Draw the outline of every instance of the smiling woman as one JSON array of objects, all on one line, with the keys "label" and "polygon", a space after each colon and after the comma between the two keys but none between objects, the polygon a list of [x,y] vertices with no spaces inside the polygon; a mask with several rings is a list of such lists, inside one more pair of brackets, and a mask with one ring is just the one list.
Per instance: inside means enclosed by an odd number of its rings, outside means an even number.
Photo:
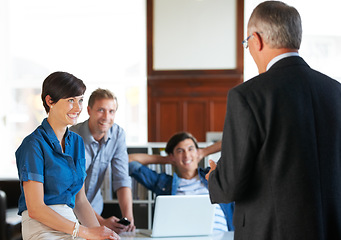
[{"label": "smiling woman", "polygon": [[[68,129],[68,125],[75,124],[82,109],[83,96],[86,87],[82,80],[66,72],[54,72],[44,80],[41,96],[45,110],[48,116],[36,130],[26,137],[16,152],[16,157],[20,183],[21,193],[19,200],[19,215],[22,215],[22,233],[23,239],[34,239],[38,237],[42,239],[90,239],[118,239],[118,235],[106,227],[101,228],[92,208],[86,197],[84,188],[85,172],[85,150],[82,138]],[[81,226],[78,221],[82,222]]]}]

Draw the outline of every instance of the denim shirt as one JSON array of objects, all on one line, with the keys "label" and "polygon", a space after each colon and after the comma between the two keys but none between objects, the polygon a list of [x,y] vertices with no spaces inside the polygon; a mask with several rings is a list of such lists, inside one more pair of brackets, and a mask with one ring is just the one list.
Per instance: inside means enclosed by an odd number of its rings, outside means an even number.
[{"label": "denim shirt", "polygon": [[[138,162],[129,162],[129,172],[130,176],[134,178],[138,182],[157,195],[175,195],[177,191],[178,186],[180,182],[180,179],[174,171],[173,176],[163,173],[158,173],[145,166]],[[226,220],[229,231],[234,231],[234,227],[232,221],[234,209],[234,202],[230,203],[221,203],[219,204],[225,215]],[[203,169],[199,167],[198,172],[200,180],[207,189],[208,187],[208,183],[204,176],[209,172],[210,168]]]},{"label": "denim shirt", "polygon": [[45,118],[40,126],[32,133],[25,138],[16,152],[16,159],[19,177],[21,184],[21,194],[19,200],[19,215],[27,209],[24,192],[22,186],[22,182],[31,180],[43,183],[44,187],[44,202],[46,205],[65,204],[72,208],[75,206],[75,197],[83,185],[86,176],[85,169],[85,153],[83,140],[80,136],[72,132],[67,129],[65,135],[65,152],[63,152],[58,140],[51,126]]}]

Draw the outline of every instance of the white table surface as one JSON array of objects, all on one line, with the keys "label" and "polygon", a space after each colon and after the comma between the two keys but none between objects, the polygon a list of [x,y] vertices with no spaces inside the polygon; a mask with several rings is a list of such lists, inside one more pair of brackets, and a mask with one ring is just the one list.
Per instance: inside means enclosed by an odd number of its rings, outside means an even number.
[{"label": "white table surface", "polygon": [[121,240],[135,240],[133,239],[142,240],[151,240],[149,239],[156,240],[233,240],[234,238],[234,232],[227,232],[219,234],[214,234],[209,236],[205,236],[185,237],[173,237],[155,238],[149,237],[140,233],[138,228],[134,233],[124,233],[120,234]]}]

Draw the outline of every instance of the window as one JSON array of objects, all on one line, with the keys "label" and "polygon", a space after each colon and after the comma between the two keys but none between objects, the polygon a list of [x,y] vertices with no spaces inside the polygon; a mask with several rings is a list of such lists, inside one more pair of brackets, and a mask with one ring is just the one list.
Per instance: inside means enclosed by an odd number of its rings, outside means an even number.
[{"label": "window", "polygon": [[[42,121],[46,117],[40,97],[42,81],[51,73],[55,71],[65,71],[73,74],[84,81],[87,87],[85,98],[85,103],[92,91],[99,87],[109,89],[117,95],[119,106],[115,121],[126,130],[127,143],[146,142],[147,136],[146,86],[145,1],[137,0],[72,0],[0,0],[0,24],[1,42],[1,53],[0,62],[1,104],[0,123],[2,155],[0,159],[0,177],[17,177],[14,152],[22,141],[24,137],[31,133]],[[88,116],[85,107],[78,121],[86,120]]]}]

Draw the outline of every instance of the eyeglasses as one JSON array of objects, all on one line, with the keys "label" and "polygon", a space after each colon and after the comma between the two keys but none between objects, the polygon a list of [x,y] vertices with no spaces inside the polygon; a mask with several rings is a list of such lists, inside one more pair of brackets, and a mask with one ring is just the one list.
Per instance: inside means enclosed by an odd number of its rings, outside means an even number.
[{"label": "eyeglasses", "polygon": [[250,35],[246,38],[246,39],[242,41],[243,46],[246,50],[248,47],[248,40],[254,35],[252,34]]}]

